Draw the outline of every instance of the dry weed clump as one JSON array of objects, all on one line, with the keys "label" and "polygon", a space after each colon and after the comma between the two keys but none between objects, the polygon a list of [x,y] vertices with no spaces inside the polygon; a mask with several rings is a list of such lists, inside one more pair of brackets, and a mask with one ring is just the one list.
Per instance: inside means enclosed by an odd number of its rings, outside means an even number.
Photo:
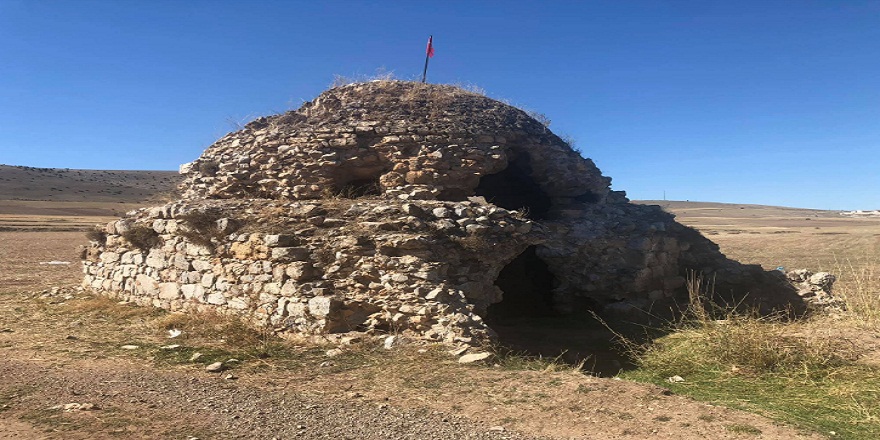
[{"label": "dry weed clump", "polygon": [[393,88],[378,91],[371,98],[380,105],[428,108],[431,116],[436,118],[444,116],[456,99],[462,96],[486,96],[485,90],[472,84],[463,83],[447,84],[429,84],[418,81],[398,78],[394,73],[380,70],[375,75],[359,75],[351,77],[335,75],[330,87],[335,88],[358,83],[375,82],[401,82],[413,85],[402,94]]},{"label": "dry weed clump", "polygon": [[532,355],[522,351],[517,351],[500,345],[489,348],[494,355],[493,361],[497,365],[506,370],[521,371],[539,371],[548,373],[561,372],[572,372],[583,373],[588,359],[584,359],[574,364],[565,362],[563,359],[565,354],[564,352],[554,357],[550,357],[538,355]]},{"label": "dry weed clump", "polygon": [[264,336],[263,332],[247,324],[238,316],[223,314],[213,310],[208,310],[199,312],[185,313],[171,313],[156,319],[153,325],[157,328],[163,330],[170,330],[175,329],[180,330],[189,337],[196,337],[213,341],[223,340],[226,344],[243,347],[252,346],[262,343]]},{"label": "dry weed clump", "polygon": [[150,226],[139,224],[137,224],[130,227],[129,229],[122,233],[122,237],[135,246],[145,252],[161,243],[161,239],[156,231]]},{"label": "dry weed clump", "polygon": [[880,330],[880,257],[866,257],[864,262],[854,262],[838,263],[834,272],[839,281],[835,284],[835,295],[843,299],[850,318],[856,322],[876,330]]},{"label": "dry weed clump", "polygon": [[289,210],[281,206],[271,206],[262,207],[256,216],[247,220],[242,220],[239,232],[254,232],[266,234],[277,234],[290,232],[292,219],[289,217],[290,213]]},{"label": "dry weed clump", "polygon": [[685,375],[694,373],[719,372],[748,375],[785,374],[811,377],[854,362],[858,356],[853,346],[828,338],[810,338],[799,333],[799,323],[788,320],[785,314],[762,316],[754,312],[742,312],[730,307],[720,307],[709,302],[713,286],[698,275],[690,274],[687,285],[690,303],[682,318],[667,330],[668,334],[645,345],[639,345],[629,342],[624,344],[641,369],[663,376]]},{"label": "dry weed clump", "polygon": [[219,170],[219,163],[215,161],[207,161],[203,162],[199,162],[198,169],[201,174],[212,177],[216,175]]},{"label": "dry weed clump", "polygon": [[102,245],[106,243],[107,234],[102,230],[97,229],[99,228],[95,228],[88,230],[85,234],[87,239],[100,245]]},{"label": "dry weed clump", "polygon": [[146,318],[156,316],[165,312],[156,309],[141,307],[129,304],[121,304],[116,300],[109,297],[101,296],[96,296],[68,302],[65,310],[74,316],[90,315],[98,317],[106,321],[113,322],[128,322],[137,318]]},{"label": "dry weed clump", "polygon": [[720,371],[735,374],[757,375],[775,373],[812,376],[853,362],[858,355],[852,348],[830,339],[816,339],[793,334],[793,324],[786,323],[777,317],[765,317],[731,314],[726,319],[691,323],[686,327],[652,342],[638,357],[639,367],[667,376],[686,375],[708,371]]},{"label": "dry weed clump", "polygon": [[181,330],[180,341],[190,344],[203,345],[208,347],[217,346],[240,354],[241,356],[260,359],[279,356],[286,353],[288,348],[284,341],[276,335],[270,327],[249,324],[240,316],[221,313],[212,309],[202,311],[182,313],[171,313],[154,320],[151,326],[163,331],[172,330]]},{"label": "dry weed clump", "polygon": [[393,71],[386,71],[383,69],[377,69],[376,74],[369,75],[361,74],[363,75],[348,76],[335,74],[333,80],[330,85],[330,88],[334,88],[348,85],[362,82],[381,81],[392,81],[399,80]]},{"label": "dry weed clump", "polygon": [[[212,240],[221,238],[232,230],[223,230],[217,222],[224,216],[221,212],[216,210],[205,210],[201,211],[193,211],[177,217],[184,222],[187,228],[182,228],[180,234],[192,243],[209,248],[213,246]],[[229,220],[229,225],[235,226],[235,221]]]},{"label": "dry weed clump", "polygon": [[382,194],[384,189],[378,180],[364,180],[362,181],[353,181],[337,188],[326,188],[322,195],[324,199],[338,200],[341,199],[352,199],[373,198]]}]

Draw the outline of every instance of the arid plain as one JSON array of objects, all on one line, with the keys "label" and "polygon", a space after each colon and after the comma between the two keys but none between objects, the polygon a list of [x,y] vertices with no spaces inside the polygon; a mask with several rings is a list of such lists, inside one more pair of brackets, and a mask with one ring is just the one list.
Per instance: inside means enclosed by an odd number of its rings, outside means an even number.
[{"label": "arid plain", "polygon": [[[688,389],[689,381],[669,387],[591,376],[563,363],[517,355],[501,355],[486,365],[460,365],[440,347],[412,344],[385,351],[380,342],[367,340],[332,355],[325,347],[283,341],[220,316],[184,316],[137,308],[75,291],[80,279],[79,246],[86,243],[85,231],[132,208],[158,202],[174,190],[175,172],[55,170],[0,166],[0,378],[0,438],[538,438],[867,438],[878,430],[880,393],[842,387],[834,390],[854,402],[854,410],[865,422],[812,423],[762,405],[733,401]],[[727,256],[770,269],[780,267],[830,271],[838,276],[837,290],[857,312],[855,317],[819,317],[795,330],[852,345],[853,360],[874,382],[880,353],[877,322],[878,258],[880,254],[880,218],[849,218],[832,211],[715,203],[647,201],[664,207],[720,245]],[[206,362],[238,358],[231,370],[219,375],[205,372]],[[168,330],[183,330],[181,335],[170,340]],[[740,409],[693,400],[688,395]]]}]

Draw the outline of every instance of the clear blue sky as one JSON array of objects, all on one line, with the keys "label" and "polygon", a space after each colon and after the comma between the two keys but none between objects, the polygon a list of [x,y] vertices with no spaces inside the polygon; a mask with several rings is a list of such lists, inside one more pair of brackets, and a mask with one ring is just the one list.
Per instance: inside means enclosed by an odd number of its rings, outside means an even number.
[{"label": "clear blue sky", "polygon": [[369,75],[383,68],[403,78],[415,78],[421,72],[427,35],[434,34],[436,51],[428,81],[471,83],[485,89],[488,95],[548,115],[553,131],[575,138],[579,149],[614,180],[613,185],[636,199],[674,199],[768,204],[831,209],[880,209],[880,1],[740,1],[408,1],[64,1],[0,0],[0,163],[31,166],[109,169],[172,169],[197,157],[203,149],[243,120],[296,108],[325,89],[336,75]]}]

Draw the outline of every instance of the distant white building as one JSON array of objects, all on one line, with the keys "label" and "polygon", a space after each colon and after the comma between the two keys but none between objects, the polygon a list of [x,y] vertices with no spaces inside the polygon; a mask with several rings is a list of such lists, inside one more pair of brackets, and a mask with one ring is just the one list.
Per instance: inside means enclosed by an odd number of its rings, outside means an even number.
[{"label": "distant white building", "polygon": [[854,211],[841,211],[840,214],[841,216],[850,217],[880,217],[880,210],[864,211],[866,210],[856,210]]}]

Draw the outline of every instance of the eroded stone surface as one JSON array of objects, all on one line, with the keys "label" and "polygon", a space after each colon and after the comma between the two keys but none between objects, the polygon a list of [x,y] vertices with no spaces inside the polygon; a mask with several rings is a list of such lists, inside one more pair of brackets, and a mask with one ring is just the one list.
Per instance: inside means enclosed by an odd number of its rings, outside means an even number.
[{"label": "eroded stone surface", "polygon": [[[106,242],[92,244],[84,260],[85,287],[134,302],[175,310],[213,308],[243,315],[282,331],[310,335],[354,332],[399,332],[438,341],[472,343],[492,338],[491,321],[533,313],[585,313],[588,309],[635,316],[660,304],[669,305],[684,294],[685,277],[691,270],[712,278],[719,295],[740,298],[746,293],[762,307],[801,301],[782,274],[726,260],[716,245],[656,207],[631,204],[622,192],[610,191],[610,179],[544,126],[514,107],[452,87],[383,81],[331,89],[293,113],[259,119],[215,142],[198,160],[182,166],[184,199],[166,205],[141,209],[105,226]],[[148,250],[125,238],[146,227],[159,239]]]}]

